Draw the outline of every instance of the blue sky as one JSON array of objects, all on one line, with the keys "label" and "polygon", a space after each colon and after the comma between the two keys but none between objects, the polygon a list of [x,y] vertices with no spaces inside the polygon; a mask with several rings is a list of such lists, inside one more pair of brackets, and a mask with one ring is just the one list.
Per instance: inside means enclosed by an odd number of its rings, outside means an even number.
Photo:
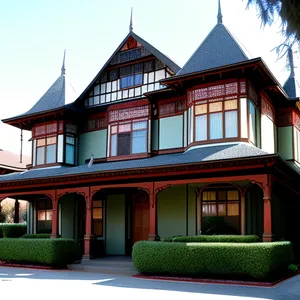
[{"label": "blue sky", "polygon": [[[94,0],[14,0],[8,1],[0,0],[0,36],[1,40],[0,57],[0,119],[18,115],[30,109],[56,79],[60,75],[60,71],[64,49],[67,49],[66,60],[66,72],[71,83],[79,95],[90,82],[127,34],[129,25],[130,9],[134,8],[134,31],[182,67],[217,22],[217,0],[154,0],[150,1],[138,0],[116,0],[112,1]],[[247,49],[249,58],[262,57],[282,85],[287,78],[290,71],[284,70],[285,60],[277,61],[276,53],[272,49],[283,41],[279,33],[279,22],[271,27],[262,28],[255,9],[246,10],[246,0],[222,0],[223,21],[225,25],[243,46]],[[0,148],[18,153],[20,147],[19,130],[0,123]],[[24,143],[24,152],[30,154],[29,134],[25,134]],[[296,65],[300,66],[299,55],[295,55]]]}]

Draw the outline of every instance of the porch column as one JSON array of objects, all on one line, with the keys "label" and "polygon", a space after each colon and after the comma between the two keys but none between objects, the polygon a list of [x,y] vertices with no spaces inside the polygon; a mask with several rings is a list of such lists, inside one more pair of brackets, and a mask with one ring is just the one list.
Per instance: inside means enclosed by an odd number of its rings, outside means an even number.
[{"label": "porch column", "polygon": [[56,195],[55,195],[52,200],[52,229],[51,238],[57,238],[58,236],[58,200]]},{"label": "porch column", "polygon": [[157,198],[157,194],[154,189],[154,186],[153,188],[149,194],[150,213],[150,227],[148,240],[152,240],[152,241],[156,240],[157,236]]},{"label": "porch column", "polygon": [[84,254],[82,258],[83,259],[87,259],[88,261],[91,257],[91,249],[92,229],[92,198],[90,195],[90,193],[89,192],[87,196],[86,194],[86,220],[84,240]]},{"label": "porch column", "polygon": [[264,187],[263,191],[264,211],[264,224],[263,241],[266,242],[272,242],[273,238],[272,229],[272,224],[271,205],[271,189],[270,182],[268,179],[267,183],[268,182]]},{"label": "porch column", "polygon": [[19,223],[19,203],[18,199],[15,200],[14,211],[14,223]]}]

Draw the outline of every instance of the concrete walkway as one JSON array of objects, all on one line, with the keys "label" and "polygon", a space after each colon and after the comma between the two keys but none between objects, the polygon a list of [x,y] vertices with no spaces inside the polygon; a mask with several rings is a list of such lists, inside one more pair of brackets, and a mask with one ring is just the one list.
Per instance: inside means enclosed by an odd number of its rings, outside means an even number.
[{"label": "concrete walkway", "polygon": [[138,273],[132,262],[131,257],[127,256],[110,256],[96,259],[88,260],[82,260],[81,263],[71,264],[67,266],[69,270],[79,271],[94,272],[106,274],[127,275],[134,275]]},{"label": "concrete walkway", "polygon": [[136,300],[180,299],[188,300],[192,299],[203,300],[248,300],[252,299],[263,300],[289,300],[291,299],[296,300],[300,299],[300,276],[296,276],[273,288],[254,287],[193,283],[169,282],[164,281],[135,279],[130,276],[125,276],[73,271],[69,270],[57,271],[27,269],[23,268],[14,268],[0,267],[0,287],[1,299],[14,299],[31,300],[44,299],[42,300],[77,299],[83,300],[94,299],[125,299]]}]

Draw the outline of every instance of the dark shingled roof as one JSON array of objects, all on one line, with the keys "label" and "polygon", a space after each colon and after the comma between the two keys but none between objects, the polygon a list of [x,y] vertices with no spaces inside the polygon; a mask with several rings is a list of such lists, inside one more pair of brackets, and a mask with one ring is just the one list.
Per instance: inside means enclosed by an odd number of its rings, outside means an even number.
[{"label": "dark shingled roof", "polygon": [[262,156],[268,156],[269,154],[253,146],[243,143],[237,143],[233,144],[219,145],[213,146],[209,146],[191,149],[183,153],[159,155],[150,158],[120,161],[94,164],[89,168],[87,164],[74,167],[52,167],[40,169],[34,169],[20,173],[16,173],[0,176],[0,184],[2,182],[31,179],[52,177],[67,176],[79,174],[98,173],[113,171],[117,171],[133,169],[141,169],[165,166],[180,165],[197,163],[221,160],[226,160]]},{"label": "dark shingled roof", "polygon": [[112,59],[120,50],[129,37],[132,37],[139,43],[147,50],[160,60],[172,70],[175,74],[180,71],[181,68],[173,61],[168,57],[153,46],[140,37],[132,31],[130,31],[115,51],[104,65],[95,77],[83,92],[77,100],[82,99],[82,98],[89,89],[95,82],[100,75],[106,68],[108,66]]},{"label": "dark shingled roof", "polygon": [[187,62],[183,67],[176,75],[183,75],[191,73],[198,72],[223,66],[238,63],[249,59],[226,27],[222,23],[218,23],[211,31],[205,39]]},{"label": "dark shingled roof", "polygon": [[296,98],[296,83],[295,76],[293,76],[292,73],[284,84],[283,88],[289,97],[290,98]]}]

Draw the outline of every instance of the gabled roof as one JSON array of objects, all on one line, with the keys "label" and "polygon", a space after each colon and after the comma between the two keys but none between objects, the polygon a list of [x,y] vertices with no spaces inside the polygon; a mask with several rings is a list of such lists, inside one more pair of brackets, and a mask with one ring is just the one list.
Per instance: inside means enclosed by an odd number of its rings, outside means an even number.
[{"label": "gabled roof", "polygon": [[92,85],[93,85],[100,75],[106,68],[110,63],[113,58],[121,49],[124,44],[128,39],[128,38],[132,37],[147,50],[151,53],[171,69],[175,74],[180,71],[181,68],[173,61],[168,57],[153,46],[140,37],[131,30],[121,43],[101,69],[92,81],[82,93],[79,97],[78,100],[82,98]]},{"label": "gabled roof", "polygon": [[198,72],[223,66],[238,63],[249,59],[237,42],[226,27],[222,23],[218,18],[218,23],[211,31],[205,39],[183,67],[176,75],[184,75],[190,73]]},{"label": "gabled roof", "polygon": [[64,58],[60,76],[57,79],[46,92],[34,105],[31,109],[24,113],[20,115],[10,118],[3,120],[4,122],[22,118],[42,113],[47,112],[61,108],[63,108],[67,102],[73,102],[77,97],[76,93],[73,87],[68,82],[66,78],[65,69],[65,58]]}]

